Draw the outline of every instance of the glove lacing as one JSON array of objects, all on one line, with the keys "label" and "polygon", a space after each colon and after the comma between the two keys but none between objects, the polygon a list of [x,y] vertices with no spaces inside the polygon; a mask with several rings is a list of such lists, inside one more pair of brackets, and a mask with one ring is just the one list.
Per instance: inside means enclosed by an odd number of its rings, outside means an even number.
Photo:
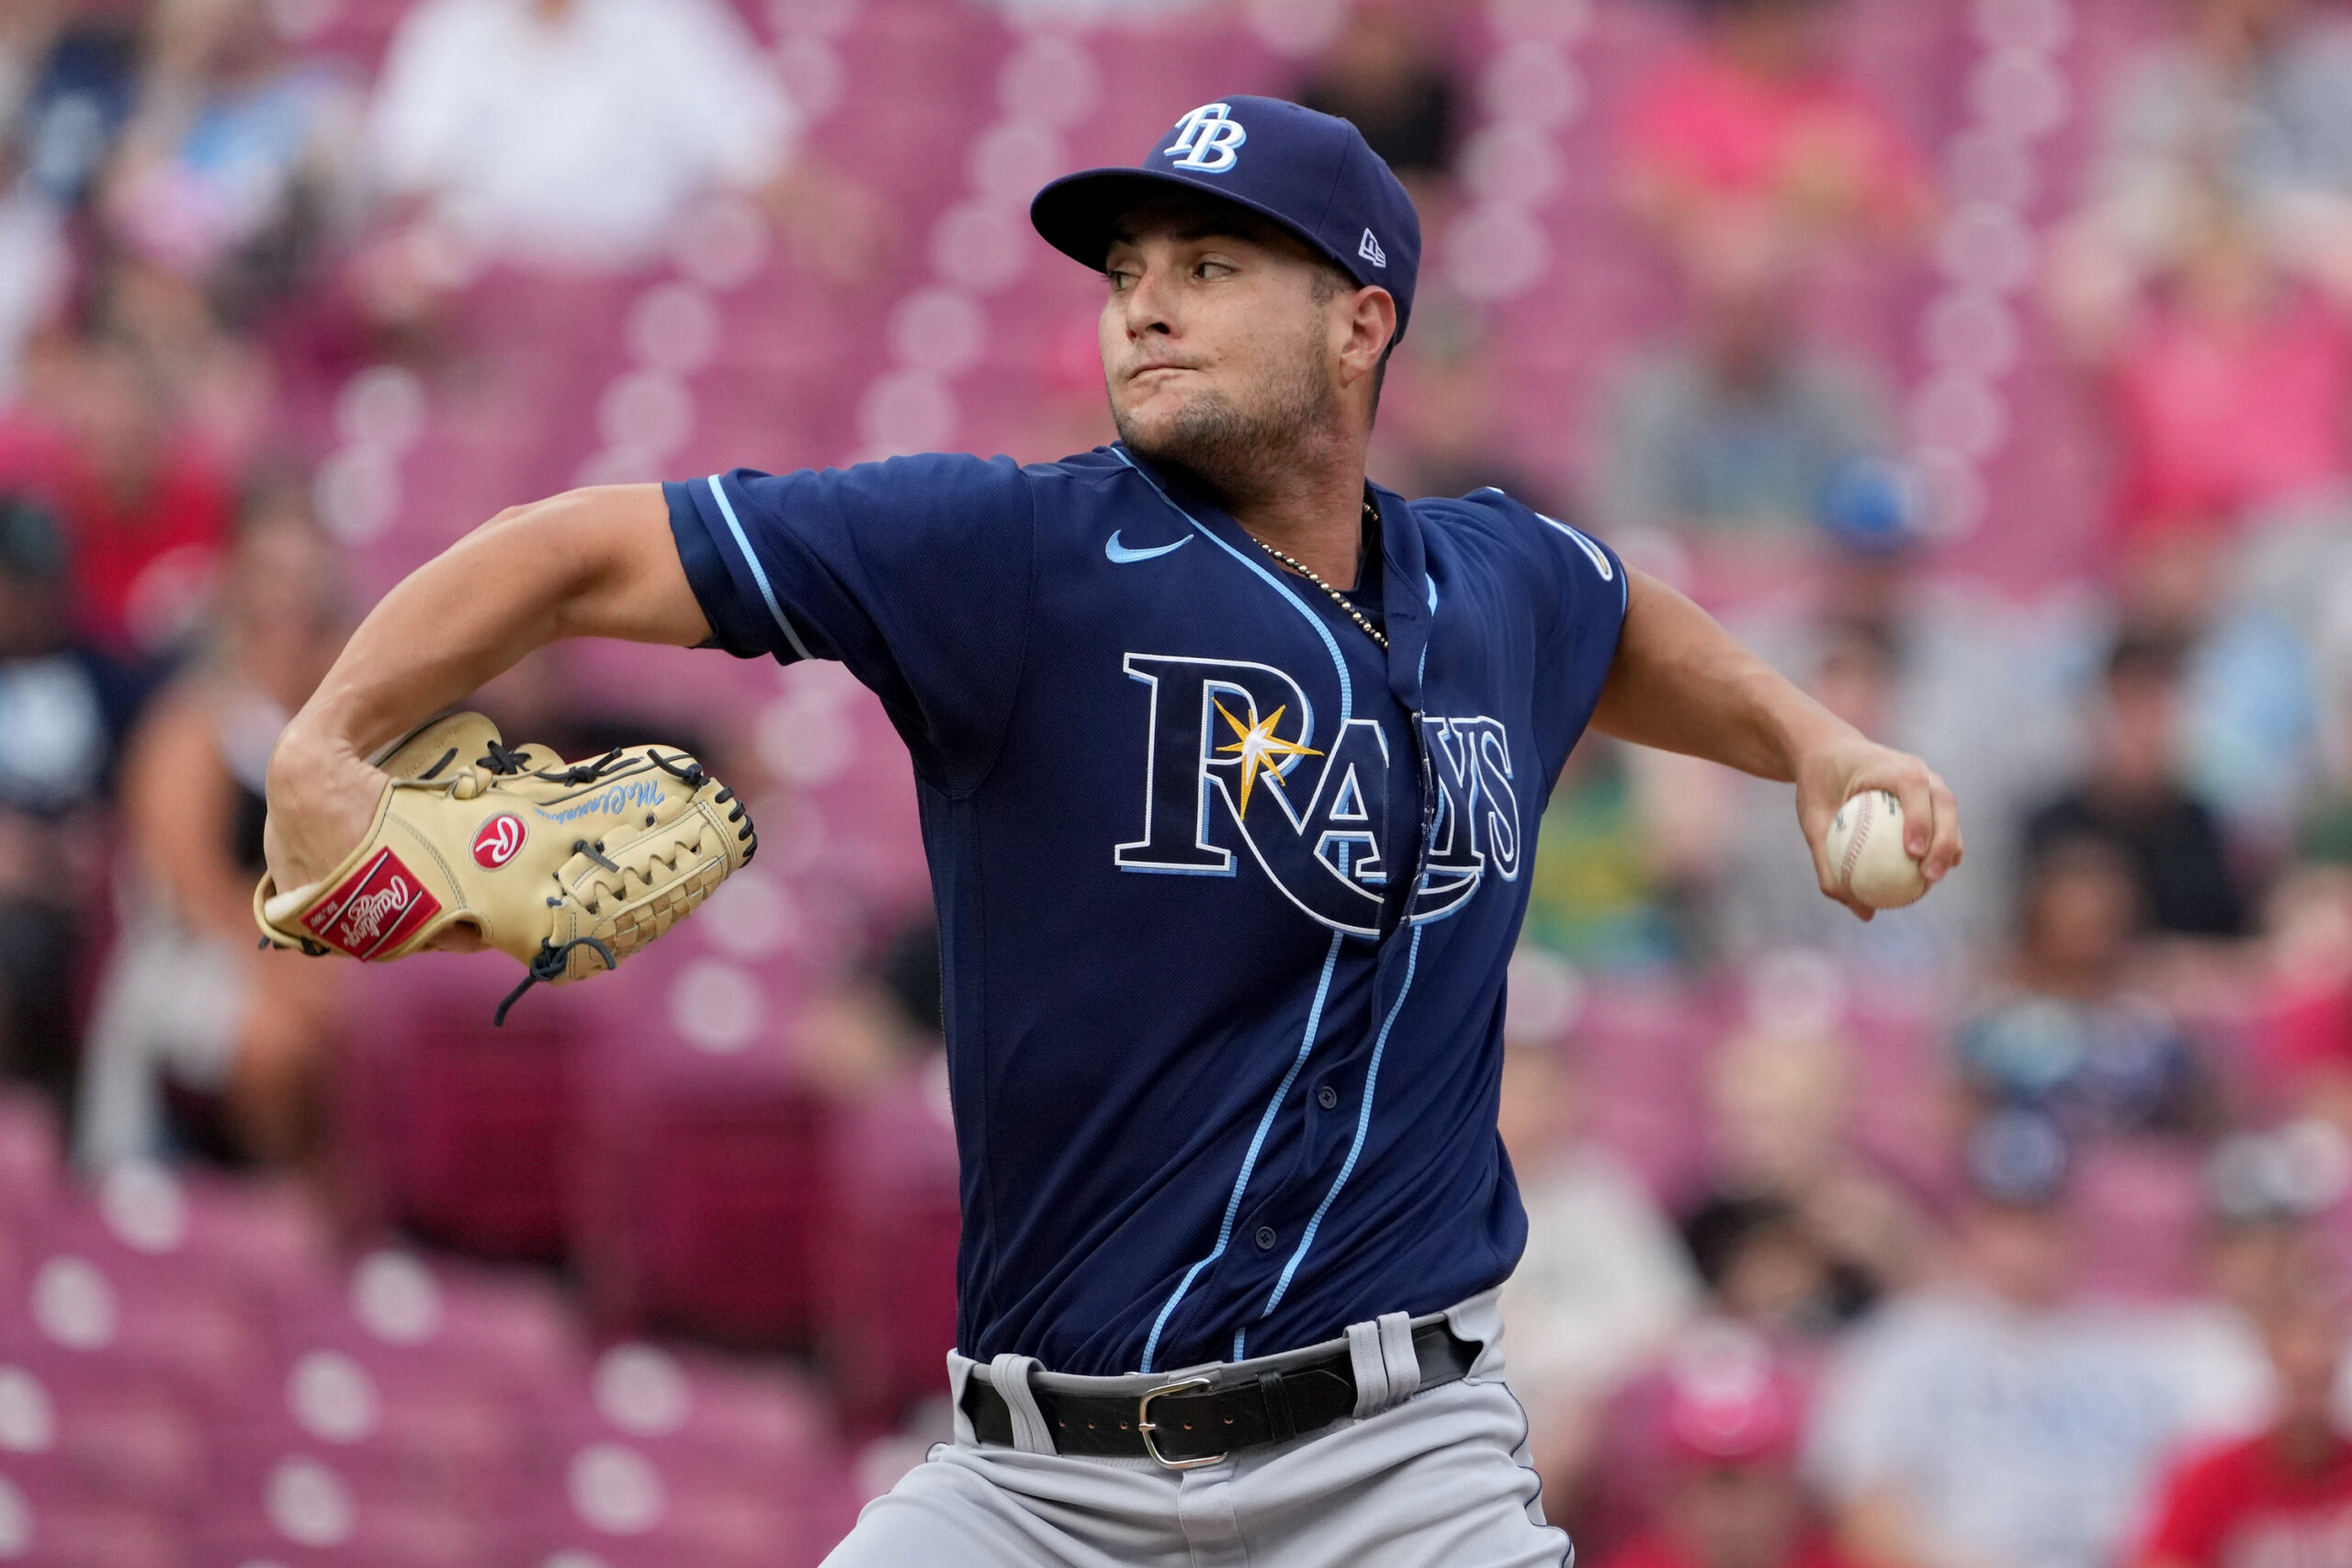
[{"label": "glove lacing", "polygon": [[493,739],[488,742],[488,753],[477,760],[476,765],[502,777],[525,772],[525,758],[522,752],[505,747],[500,740]]},{"label": "glove lacing", "polygon": [[493,1013],[493,1027],[502,1027],[508,1011],[535,984],[554,982],[563,976],[571,950],[582,946],[589,947],[602,958],[608,971],[617,968],[617,960],[610,946],[599,938],[590,936],[572,939],[559,946],[543,937],[540,952],[529,962],[525,978],[503,1000]]}]

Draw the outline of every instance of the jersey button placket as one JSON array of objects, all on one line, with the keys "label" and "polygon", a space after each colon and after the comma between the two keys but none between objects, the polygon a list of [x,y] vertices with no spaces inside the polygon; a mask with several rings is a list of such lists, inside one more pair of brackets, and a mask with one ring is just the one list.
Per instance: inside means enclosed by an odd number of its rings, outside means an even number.
[{"label": "jersey button placket", "polygon": [[1261,1225],[1255,1231],[1254,1241],[1261,1251],[1270,1250],[1277,1245],[1279,1237],[1275,1229],[1270,1225]]},{"label": "jersey button placket", "polygon": [[1335,1110],[1339,1103],[1339,1094],[1335,1088],[1327,1084],[1319,1089],[1316,1097],[1317,1104],[1325,1111]]}]

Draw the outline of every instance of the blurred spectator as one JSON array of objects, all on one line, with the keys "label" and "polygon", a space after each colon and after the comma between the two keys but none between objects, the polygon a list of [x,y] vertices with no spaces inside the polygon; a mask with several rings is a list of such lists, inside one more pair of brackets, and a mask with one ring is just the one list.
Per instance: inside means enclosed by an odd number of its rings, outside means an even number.
[{"label": "blurred spectator", "polygon": [[2301,1118],[2261,1131],[2236,1131],[2218,1143],[2206,1162],[2208,1274],[2213,1296],[2257,1323],[2319,1278],[2327,1256],[2312,1226],[2344,1197],[2352,1168],[2346,1161],[2346,1145],[2334,1130],[2320,1122]]},{"label": "blurred spectator", "polygon": [[2352,203],[2352,37],[2308,0],[2179,0],[2177,32],[2129,64],[2109,92],[2086,206],[2064,234],[2060,260],[2065,299],[2096,316],[2109,311],[2197,243],[2217,208],[2240,213],[2256,249],[2274,262],[2342,276],[2348,263],[2342,251]]},{"label": "blurred spectator", "polygon": [[1919,159],[1904,136],[1845,79],[1835,60],[1833,32],[1842,0],[1695,0],[1701,26],[1694,46],[1634,93],[1620,128],[1620,153],[1633,214],[1665,242],[1686,294],[1684,335],[1632,364],[1600,404],[1594,521],[1611,534],[1670,530],[1693,535],[1729,581],[1746,579],[1757,558],[1802,557],[1819,525],[1854,510],[1900,512],[1902,485],[1883,459],[1894,445],[1883,415],[1893,400],[1871,368],[1802,340],[1800,306],[1826,248],[1848,238],[1908,232],[1926,216],[1930,195]]},{"label": "blurred spectator", "polygon": [[288,717],[307,697],[340,647],[343,622],[336,558],[290,491],[267,491],[248,513],[234,541],[205,653],[162,694],[133,737],[125,772],[124,808],[133,861],[124,885],[123,931],[92,1027],[75,1143],[78,1160],[91,1168],[168,1151],[283,1162],[311,1153],[318,1084],[343,974],[337,965],[254,949],[252,890],[262,870],[263,784],[268,756]]},{"label": "blurred spectator", "polygon": [[35,72],[48,51],[62,12],[52,5],[27,5],[0,15],[0,407],[17,392],[25,343],[62,301],[72,274],[60,203],[39,185],[28,166],[29,117],[27,113]]},{"label": "blurred spectator", "polygon": [[0,482],[39,495],[63,522],[72,562],[76,630],[111,650],[144,657],[163,654],[180,643],[193,626],[235,508],[232,484],[209,450],[175,417],[168,388],[155,365],[119,340],[55,344],[40,373],[40,409],[0,427]]},{"label": "blurred spectator", "polygon": [[125,352],[150,378],[172,424],[174,440],[203,455],[218,468],[234,473],[279,457],[279,382],[272,357],[253,334],[224,318],[201,283],[130,251],[117,249],[92,263],[85,287],[85,332]]},{"label": "blurred spectator", "polygon": [[[2262,1342],[2265,1325],[2302,1302],[2329,1277],[2325,1239],[2314,1224],[2343,1194],[2343,1143],[2324,1125],[2306,1120],[2265,1132],[2237,1132],[2220,1140],[2204,1163],[2206,1211],[2198,1243],[2199,1295],[2180,1304],[2169,1326],[2176,1359],[2188,1375],[2189,1438],[2242,1437],[2273,1418],[2279,1395],[2277,1378]],[[2163,1237],[2148,1237],[2142,1244],[2162,1247]]]},{"label": "blurred spectator", "polygon": [[799,1029],[803,1065],[810,1082],[838,1100],[854,1100],[880,1096],[936,1059],[944,1043],[938,936],[934,923],[924,918],[888,932],[868,962],[816,1003]]},{"label": "blurred spectator", "polygon": [[[1424,496],[1460,496],[1487,486],[1500,489],[1536,509],[1563,515],[1548,490],[1506,452],[1498,426],[1498,394],[1507,390],[1506,378],[1498,374],[1480,320],[1461,299],[1440,293],[1416,306],[1414,352],[1391,366],[1375,436],[1374,471],[1402,493]],[[1089,340],[1091,381],[1100,383],[1099,363]]]},{"label": "blurred spectator", "polygon": [[1604,1568],[1835,1568],[1846,1562],[1823,1525],[1797,1472],[1801,1415],[1798,1388],[1774,1368],[1764,1343],[1719,1326],[1690,1335],[1672,1361],[1658,1418],[1666,1461],[1647,1528],[1632,1540],[1599,1560]]},{"label": "blurred spectator", "polygon": [[1455,85],[1438,60],[1416,11],[1393,0],[1359,6],[1295,96],[1302,105],[1352,121],[1372,147],[1423,201],[1446,175],[1456,141],[1459,113]]},{"label": "blurred spectator", "polygon": [[1676,530],[1710,539],[1758,535],[1783,547],[1804,545],[1833,513],[1865,505],[1901,506],[1883,477],[1893,440],[1883,417],[1890,399],[1867,367],[1805,345],[1795,337],[1793,257],[1771,242],[1742,232],[1691,244],[1685,256],[1690,296],[1690,326],[1686,340],[1657,349],[1628,369],[1605,404],[1595,520],[1607,532]]},{"label": "blurred spectator", "polygon": [[2255,1035],[2261,1061],[2297,1108],[2352,1139],[2352,871],[2340,852],[2331,852],[2327,863],[2304,866],[2284,879],[2270,901],[2267,964]]},{"label": "blurred spectator", "polygon": [[1689,945],[1679,904],[1672,836],[1660,818],[1658,791],[1651,786],[1642,752],[1593,734],[1574,748],[1544,810],[1531,873],[1525,936],[1545,951],[1598,972],[1623,972],[1666,967],[1688,956]]},{"label": "blurred spectator", "polygon": [[2119,1315],[2073,1302],[2069,1224],[2061,1204],[2066,1154],[2049,1123],[2014,1111],[1987,1120],[1970,1139],[1967,1165],[1973,1195],[1963,1219],[1964,1267],[1960,1280],[1894,1303],[1833,1360],[1815,1415],[1809,1465],[1839,1512],[1842,1540],[1857,1559],[1884,1567],[1984,1562],[2009,1568],[2104,1568],[2120,1545],[2146,1482],[2183,1418],[2178,1370],[2162,1347]]},{"label": "blurred spectator", "polygon": [[2228,840],[2256,870],[2266,870],[2288,854],[2300,822],[2314,807],[2315,787],[2335,775],[2349,710],[2344,705],[2352,675],[2340,637],[2352,600],[2352,532],[2333,502],[2324,502],[2301,517],[2275,512],[2259,518],[2259,533],[2203,554],[2211,604],[2184,671],[2187,788],[2221,817]]},{"label": "blurred spectator", "polygon": [[138,57],[132,7],[89,6],[73,0],[19,0],[0,11],[0,140],[12,130],[20,151],[27,182],[41,197],[62,208],[80,203],[109,156],[116,137],[131,111],[137,89]]},{"label": "blurred spectator", "polygon": [[296,60],[286,48],[266,0],[161,0],[153,12],[140,101],[108,178],[107,204],[118,230],[141,254],[206,286],[215,301],[233,318],[243,318],[300,280],[323,234],[338,220],[347,221],[356,164],[357,96],[337,73],[321,64]]},{"label": "blurred spectator", "polygon": [[459,281],[466,264],[448,260],[447,248],[559,270],[626,269],[657,253],[687,202],[713,189],[757,191],[774,185],[789,167],[798,117],[734,11],[718,0],[424,0],[403,17],[378,89],[369,135],[383,191],[431,220],[393,269],[428,286]]},{"label": "blurred spectator", "polygon": [[1869,1280],[1833,1254],[1826,1240],[1788,1201],[1774,1195],[1716,1195],[1707,1197],[1683,1219],[1683,1235],[1691,1257],[1712,1297],[1731,1318],[1782,1339],[1825,1337],[1853,1322],[1876,1297]]},{"label": "blurred spectator", "polygon": [[2077,352],[2111,377],[2124,464],[2117,525],[2135,550],[2170,533],[2228,534],[2262,511],[2342,491],[2352,472],[2345,423],[2352,406],[2352,37],[2300,0],[2188,0],[2178,34],[2128,67],[2109,94],[2104,142],[2083,209],[2052,236],[2050,286],[2053,310]]},{"label": "blurred spectator", "polygon": [[1915,228],[1926,216],[1931,197],[1921,158],[1905,135],[1842,74],[1835,60],[1835,28],[1844,7],[1840,0],[1691,0],[1702,29],[1695,46],[1635,94],[1622,126],[1622,159],[1635,214],[1679,243],[1729,231],[1779,245],[1849,234],[1894,235]]},{"label": "blurred spectator", "polygon": [[21,498],[0,497],[0,1074],[42,1089],[62,1117],[70,1106],[75,1066],[75,964],[92,933],[85,917],[102,886],[102,813],[115,781],[115,763],[142,688],[123,666],[73,638],[67,614],[64,549],[57,526],[45,512]]},{"label": "blurred spectator", "polygon": [[0,127],[12,127],[30,98],[35,77],[65,18],[62,0],[21,0],[0,16]]},{"label": "blurred spectator", "polygon": [[2220,824],[2211,810],[2182,785],[2182,681],[2185,649],[2169,636],[2125,634],[2115,642],[2106,663],[2106,703],[2087,777],[2028,818],[2024,840],[2028,860],[2038,859],[2063,840],[2100,838],[2122,852],[2137,887],[2146,929],[2164,935],[2230,939],[2246,934],[2247,909]]},{"label": "blurred spectator", "polygon": [[2344,1307],[2335,1295],[2306,1290],[2300,1298],[2277,1308],[2263,1325],[2263,1339],[2276,1374],[2277,1411],[2266,1431],[2189,1460],[2167,1479],[2157,1496],[2153,1525],[2138,1551],[2138,1568],[2211,1568],[2256,1563],[2295,1563],[2301,1568],[2337,1568],[2352,1560],[2352,1450],[2337,1414],[2337,1391],[2345,1345]]},{"label": "blurred spectator", "polygon": [[2127,986],[2126,966],[2143,906],[2132,866],[2115,844],[2100,837],[2055,839],[2030,864],[2021,898],[2018,950],[2007,991],[1962,1028],[1956,1042],[1956,1065],[1963,1089],[1980,1106],[2031,1109],[2053,1118],[2071,1135],[2192,1133],[2209,1126],[2213,1107],[2198,1058],[2175,1019],[2157,1000]]},{"label": "blurred spectator", "polygon": [[0,140],[0,408],[12,401],[19,390],[26,344],[62,306],[71,276],[71,260],[57,211],[16,175],[7,146]]},{"label": "blurred spectator", "polygon": [[1637,1178],[1602,1146],[1579,1135],[1580,1106],[1570,1044],[1521,1042],[1506,1050],[1500,1129],[1529,1217],[1526,1250],[1503,1292],[1510,1386],[1528,1410],[1532,1444],[1549,1495],[1563,1501],[1574,1495],[1603,1435],[1602,1404],[1620,1380],[1665,1344],[1698,1303],[1698,1285],[1671,1229]]},{"label": "blurred spectator", "polygon": [[128,27],[111,19],[76,17],[64,0],[21,0],[0,10],[0,408],[6,408],[19,391],[27,344],[63,309],[74,280],[66,220],[111,149],[134,92],[134,53]]},{"label": "blurred spectator", "polygon": [[1713,1169],[1709,1192],[1687,1215],[1683,1229],[1700,1269],[1726,1313],[1781,1334],[1829,1331],[1854,1320],[1883,1296],[1918,1281],[1935,1253],[1935,1227],[1909,1194],[1858,1151],[1853,1138],[1855,1047],[1833,1029],[1752,1026],[1731,1034],[1715,1052],[1705,1077]]},{"label": "blurred spectator", "polygon": [[2225,536],[2267,510],[2334,496],[2352,479],[2352,325],[2340,299],[2273,269],[2240,215],[2217,211],[2188,243],[2175,274],[2119,329],[2111,357],[2124,475],[2117,519],[2129,547],[2174,530]]}]

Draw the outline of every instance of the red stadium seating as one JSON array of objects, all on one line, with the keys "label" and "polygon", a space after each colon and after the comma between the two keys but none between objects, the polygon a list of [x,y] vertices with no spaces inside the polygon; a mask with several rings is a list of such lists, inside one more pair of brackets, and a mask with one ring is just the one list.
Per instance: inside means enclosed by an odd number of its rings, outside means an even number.
[{"label": "red stadium seating", "polygon": [[555,1259],[564,1251],[570,1162],[575,1140],[574,1077],[603,1014],[577,987],[539,988],[512,1010],[503,1027],[492,1027],[492,1013],[514,982],[513,965],[502,958],[431,955],[399,970],[368,970],[356,976],[338,1099],[337,1152],[354,1216],[362,1224],[406,1225],[420,1234],[486,1257]]},{"label": "red stadium seating", "polygon": [[844,1423],[854,1436],[875,1435],[896,1427],[913,1404],[945,1393],[944,1357],[956,1341],[956,1254],[959,1234],[957,1166],[942,1059],[893,1091],[843,1116],[835,1131],[833,1160],[839,1202],[831,1224],[819,1342]]}]

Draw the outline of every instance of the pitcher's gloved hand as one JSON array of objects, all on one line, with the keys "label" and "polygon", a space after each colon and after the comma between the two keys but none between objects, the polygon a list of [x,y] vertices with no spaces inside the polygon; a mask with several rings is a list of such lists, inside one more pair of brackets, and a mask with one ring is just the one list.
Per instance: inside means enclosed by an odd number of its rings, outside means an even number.
[{"label": "pitcher's gloved hand", "polygon": [[492,723],[479,714],[458,714],[432,722],[395,747],[378,765],[389,776],[368,834],[332,872],[313,883],[281,893],[266,874],[254,891],[254,915],[267,944],[378,961],[408,956],[466,925],[479,942],[525,962],[528,974],[497,1010],[497,1021],[533,983],[564,984],[609,968],[666,931],[751,858],[758,841],[743,806],[689,755],[654,744],[616,750],[591,761],[569,764],[544,747],[506,748]]}]

